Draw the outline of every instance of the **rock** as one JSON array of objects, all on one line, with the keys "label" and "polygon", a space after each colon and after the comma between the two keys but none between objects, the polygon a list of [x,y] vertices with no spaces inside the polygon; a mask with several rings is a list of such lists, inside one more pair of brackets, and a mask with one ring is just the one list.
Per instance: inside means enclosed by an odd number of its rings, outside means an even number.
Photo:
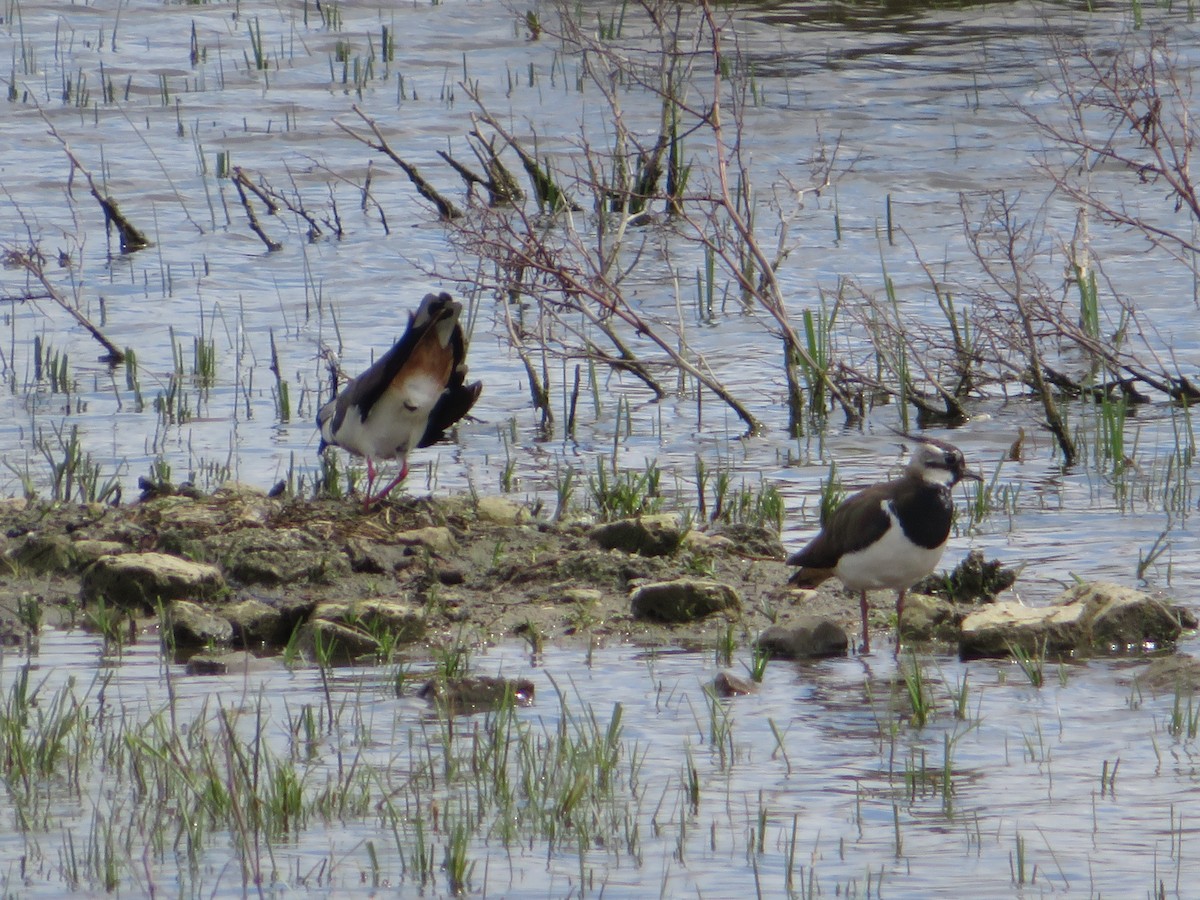
[{"label": "rock", "polygon": [[723,523],[714,526],[710,532],[713,536],[730,540],[739,554],[757,558],[783,560],[787,555],[777,532],[763,526],[740,523]]},{"label": "rock", "polygon": [[1200,660],[1186,654],[1174,654],[1170,656],[1156,658],[1135,678],[1138,686],[1145,686],[1156,692],[1173,692],[1187,694],[1195,693],[1200,686]]},{"label": "rock", "polygon": [[82,595],[85,602],[103,601],[122,608],[137,607],[146,611],[153,611],[157,605],[175,599],[210,599],[224,592],[227,588],[218,567],[159,553],[128,553],[121,556],[102,556],[82,574]]},{"label": "rock", "polygon": [[217,529],[230,531],[241,528],[263,527],[279,507],[279,501],[269,500],[259,488],[229,482],[210,497],[203,496],[193,485],[181,485],[172,491],[172,495],[153,499],[150,503],[161,516],[161,527],[199,534],[207,534]]},{"label": "rock", "polygon": [[413,546],[400,546],[355,539],[346,543],[345,551],[352,571],[367,574],[391,574],[412,565],[415,559]]},{"label": "rock", "polygon": [[69,572],[75,570],[77,555],[73,543],[66,535],[59,532],[39,532],[28,533],[22,542],[7,553],[10,562],[19,569],[40,575]]},{"label": "rock", "polygon": [[1074,587],[1063,593],[1055,602],[1084,605],[1088,612],[1086,622],[1090,630],[1091,643],[1099,648],[1120,652],[1131,650],[1156,649],[1164,645],[1172,645],[1179,637],[1186,623],[1178,610],[1161,600],[1143,592],[1112,583],[1098,582]]},{"label": "rock", "polygon": [[232,640],[236,643],[247,646],[264,644],[272,646],[285,643],[290,636],[293,625],[286,621],[281,610],[261,601],[253,599],[246,599],[225,607],[222,612],[232,628]]},{"label": "rock", "polygon": [[257,485],[233,480],[229,480],[223,483],[214,493],[215,497],[230,499],[238,498],[245,500],[262,500],[268,497],[267,491]]},{"label": "rock", "polygon": [[361,627],[353,627],[325,619],[313,619],[304,625],[300,635],[299,646],[310,658],[316,658],[318,648],[335,660],[344,660],[378,655],[382,648],[378,640]]},{"label": "rock", "polygon": [[968,615],[962,622],[959,645],[960,655],[965,658],[1008,655],[1014,645],[1030,653],[1040,652],[1043,646],[1050,652],[1064,652],[1075,649],[1082,637],[1083,608],[1080,604],[1069,607],[1053,606],[1034,608],[1015,602],[1005,602],[992,605]]},{"label": "rock", "polygon": [[618,550],[644,556],[666,556],[672,554],[679,548],[684,536],[679,517],[674,514],[661,514],[621,520],[595,526],[590,533],[590,539],[606,550]]},{"label": "rock", "polygon": [[186,674],[196,676],[207,676],[232,674],[241,675],[256,671],[268,671],[279,667],[279,661],[270,659],[260,659],[247,651],[220,653],[201,653],[193,655],[184,666]]},{"label": "rock", "polygon": [[81,539],[72,543],[78,566],[85,567],[94,562],[102,556],[111,555],[120,555],[130,551],[130,547],[125,543],[114,540]]},{"label": "rock", "polygon": [[451,566],[439,566],[436,570],[436,577],[439,583],[449,586],[461,585],[465,583],[466,579],[466,573],[461,569]]},{"label": "rock", "polygon": [[350,568],[345,554],[310,533],[297,529],[244,528],[228,534],[217,534],[207,541],[211,554],[220,561],[229,579],[246,585],[257,584],[273,585],[323,581],[346,574]]},{"label": "rock", "polygon": [[322,603],[315,608],[310,620],[323,620],[366,631],[373,635],[379,635],[385,633],[399,643],[409,643],[420,639],[424,636],[426,628],[426,617],[423,610],[418,610],[403,602],[382,598],[342,602]]},{"label": "rock", "polygon": [[393,536],[393,540],[401,544],[424,547],[437,555],[451,555],[457,548],[457,543],[450,529],[444,526],[430,526],[398,533]]},{"label": "rock", "polygon": [[166,609],[166,620],[176,647],[194,647],[228,643],[233,635],[233,628],[228,620],[209,611],[197,604],[186,600],[175,600]]},{"label": "rock", "polygon": [[689,531],[682,540],[681,545],[687,549],[697,553],[732,552],[738,553],[739,549],[734,541],[724,535],[693,531]]},{"label": "rock", "polygon": [[522,706],[532,706],[535,688],[533,682],[527,679],[509,679],[487,676],[467,676],[462,678],[440,679],[430,679],[418,690],[417,695],[430,702],[449,707],[456,714],[473,712],[480,709],[493,709],[507,703]]},{"label": "rock", "polygon": [[683,623],[697,620],[720,611],[741,611],[741,599],[733,588],[720,582],[692,579],[678,580],[645,584],[634,591],[631,598],[633,616],[637,618],[650,619],[664,622]]},{"label": "rock", "polygon": [[603,593],[598,590],[590,588],[568,588],[562,591],[561,598],[561,602],[587,606],[598,604],[603,598]]},{"label": "rock", "polygon": [[756,640],[756,646],[776,657],[791,659],[820,658],[845,655],[851,642],[844,627],[830,619],[819,616],[803,614],[788,625],[771,625]]},{"label": "rock", "polygon": [[993,604],[968,616],[962,622],[959,653],[965,657],[1007,655],[1013,646],[1030,653],[1045,651],[1059,653],[1081,650],[1102,651],[1142,650],[1174,643],[1182,630],[1181,615],[1165,603],[1142,592],[1111,583],[1099,582],[1075,586],[1062,594],[1046,607],[1030,608],[1014,602]]},{"label": "rock", "polygon": [[721,671],[715,677],[711,685],[711,689],[717,696],[726,698],[730,697],[755,693],[758,689],[758,685],[750,679],[741,676],[727,671]]},{"label": "rock", "polygon": [[959,640],[961,615],[949,601],[930,595],[910,592],[906,594],[903,615],[899,624],[900,638],[918,641],[942,641],[953,642]]},{"label": "rock", "polygon": [[480,521],[498,525],[520,525],[531,521],[532,515],[527,508],[506,498],[495,496],[487,496],[479,499],[476,505],[476,513]]}]

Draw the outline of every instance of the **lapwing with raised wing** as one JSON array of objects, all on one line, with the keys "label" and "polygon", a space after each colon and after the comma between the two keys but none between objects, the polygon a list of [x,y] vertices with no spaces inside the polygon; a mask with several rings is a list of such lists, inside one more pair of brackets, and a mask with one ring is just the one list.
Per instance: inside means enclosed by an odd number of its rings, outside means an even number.
[{"label": "lapwing with raised wing", "polygon": [[870,652],[867,590],[896,589],[897,628],[904,608],[905,592],[916,582],[932,573],[942,557],[951,529],[953,510],[952,486],[965,479],[983,481],[981,476],[967,469],[962,451],[948,443],[931,437],[900,434],[917,445],[901,477],[866,487],[840,503],[822,523],[821,531],[805,547],[788,557],[788,564],[800,567],[788,583],[812,589],[835,575],[847,590],[859,592],[862,623],[862,653]]},{"label": "lapwing with raised wing", "polygon": [[[459,320],[463,306],[447,293],[426,294],[415,313],[410,313],[407,330],[394,346],[358,377],[351,379],[334,398],[322,406],[317,415],[322,451],[326,445],[336,445],[367,460],[368,479],[364,505],[365,509],[382,500],[408,475],[408,454],[412,449],[427,447],[444,438],[446,431],[469,412],[482,391],[481,381],[466,384],[466,343]],[[377,475],[376,460],[399,460],[400,473],[375,495],[371,493]]]}]

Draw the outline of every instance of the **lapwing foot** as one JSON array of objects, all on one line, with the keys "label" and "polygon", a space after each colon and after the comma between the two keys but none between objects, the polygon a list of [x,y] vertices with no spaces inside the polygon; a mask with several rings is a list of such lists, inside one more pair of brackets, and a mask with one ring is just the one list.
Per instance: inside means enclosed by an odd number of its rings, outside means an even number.
[{"label": "lapwing foot", "polygon": [[378,493],[372,497],[369,492],[364,502],[364,509],[367,510],[373,505],[378,503],[388,496],[393,489],[402,481],[407,477],[408,471],[407,462],[402,464],[399,474]]}]

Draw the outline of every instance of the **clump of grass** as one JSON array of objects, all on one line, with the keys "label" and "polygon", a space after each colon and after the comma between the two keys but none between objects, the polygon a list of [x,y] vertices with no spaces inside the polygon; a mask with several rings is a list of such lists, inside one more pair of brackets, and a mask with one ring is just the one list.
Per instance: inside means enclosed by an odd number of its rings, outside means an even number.
[{"label": "clump of grass", "polygon": [[591,499],[600,517],[607,520],[631,517],[661,512],[663,501],[660,490],[661,471],[655,462],[649,460],[643,472],[626,471],[620,472],[611,471],[604,459],[598,457],[595,475],[589,476],[588,486]]},{"label": "clump of grass", "polygon": [[932,714],[934,708],[923,666],[917,659],[914,653],[910,652],[906,664],[902,666],[902,672],[905,690],[911,710],[910,722],[915,727],[919,729],[924,727]]},{"label": "clump of grass", "polygon": [[764,680],[766,670],[771,658],[770,652],[765,648],[756,644],[752,649],[751,662],[748,667],[748,673],[754,682],[760,684]]},{"label": "clump of grass", "polygon": [[314,484],[314,496],[341,500],[353,488],[349,472],[344,472],[340,465],[337,452],[332,448],[327,448],[320,456],[320,468]]},{"label": "clump of grass", "polygon": [[840,293],[838,299],[830,309],[822,296],[819,310],[805,309],[803,313],[804,337],[808,352],[807,357],[801,357],[801,368],[805,379],[810,408],[815,412],[823,412],[827,406],[826,386],[829,379],[829,367],[832,360],[833,333],[840,304]]},{"label": "clump of grass", "polygon": [[104,474],[100,463],[94,460],[90,452],[83,449],[78,426],[73,424],[67,429],[62,423],[54,423],[48,430],[40,429],[34,441],[35,446],[42,454],[50,469],[50,483],[52,500],[68,502],[76,498],[83,503],[121,502],[120,472]]},{"label": "clump of grass", "polygon": [[1035,687],[1043,686],[1045,678],[1044,672],[1047,652],[1047,643],[1045,638],[1037,644],[1032,653],[1022,645],[1009,643],[1008,648],[1014,659],[1028,679],[1029,683]]},{"label": "clump of grass", "polygon": [[[256,17],[249,21],[247,26],[253,59],[253,68],[260,71],[267,70],[269,63],[263,43],[259,19]],[[249,68],[250,65],[250,57],[246,56],[246,61]]]},{"label": "clump of grass", "polygon": [[1194,740],[1200,732],[1200,709],[1196,707],[1194,692],[1187,689],[1181,684],[1176,687],[1172,710],[1166,726],[1168,734],[1177,739]]},{"label": "clump of grass", "polygon": [[105,653],[120,655],[124,648],[128,618],[123,611],[107,604],[102,597],[95,604],[87,609],[86,618],[89,624],[103,639]]},{"label": "clump of grass", "polygon": [[275,378],[275,386],[274,397],[276,404],[277,419],[282,423],[288,423],[291,418],[291,408],[288,382],[283,376],[279,361],[279,357],[273,329],[269,333],[270,352],[271,356],[270,369]]},{"label": "clump of grass", "polygon": [[572,498],[574,494],[577,471],[572,465],[568,464],[565,467],[556,461],[555,478],[556,505],[553,517],[555,521],[561,520],[570,508]]},{"label": "clump of grass", "polygon": [[837,462],[831,460],[828,477],[821,480],[820,503],[820,521],[823,525],[846,497],[846,493],[843,488],[837,473]]},{"label": "clump of grass", "polygon": [[711,520],[728,524],[741,524],[767,528],[776,532],[782,529],[785,511],[785,505],[782,496],[774,485],[764,483],[757,491],[743,483],[737,490],[731,491],[731,474],[723,471],[718,473],[715,482],[715,496]]}]

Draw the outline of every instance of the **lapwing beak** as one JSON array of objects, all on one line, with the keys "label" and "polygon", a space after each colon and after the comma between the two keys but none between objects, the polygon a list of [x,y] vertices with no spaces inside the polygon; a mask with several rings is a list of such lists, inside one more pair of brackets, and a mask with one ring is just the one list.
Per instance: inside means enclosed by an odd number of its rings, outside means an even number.
[{"label": "lapwing beak", "polygon": [[982,474],[972,471],[963,469],[965,470],[959,475],[959,480],[974,480],[982,483],[985,480]]}]

